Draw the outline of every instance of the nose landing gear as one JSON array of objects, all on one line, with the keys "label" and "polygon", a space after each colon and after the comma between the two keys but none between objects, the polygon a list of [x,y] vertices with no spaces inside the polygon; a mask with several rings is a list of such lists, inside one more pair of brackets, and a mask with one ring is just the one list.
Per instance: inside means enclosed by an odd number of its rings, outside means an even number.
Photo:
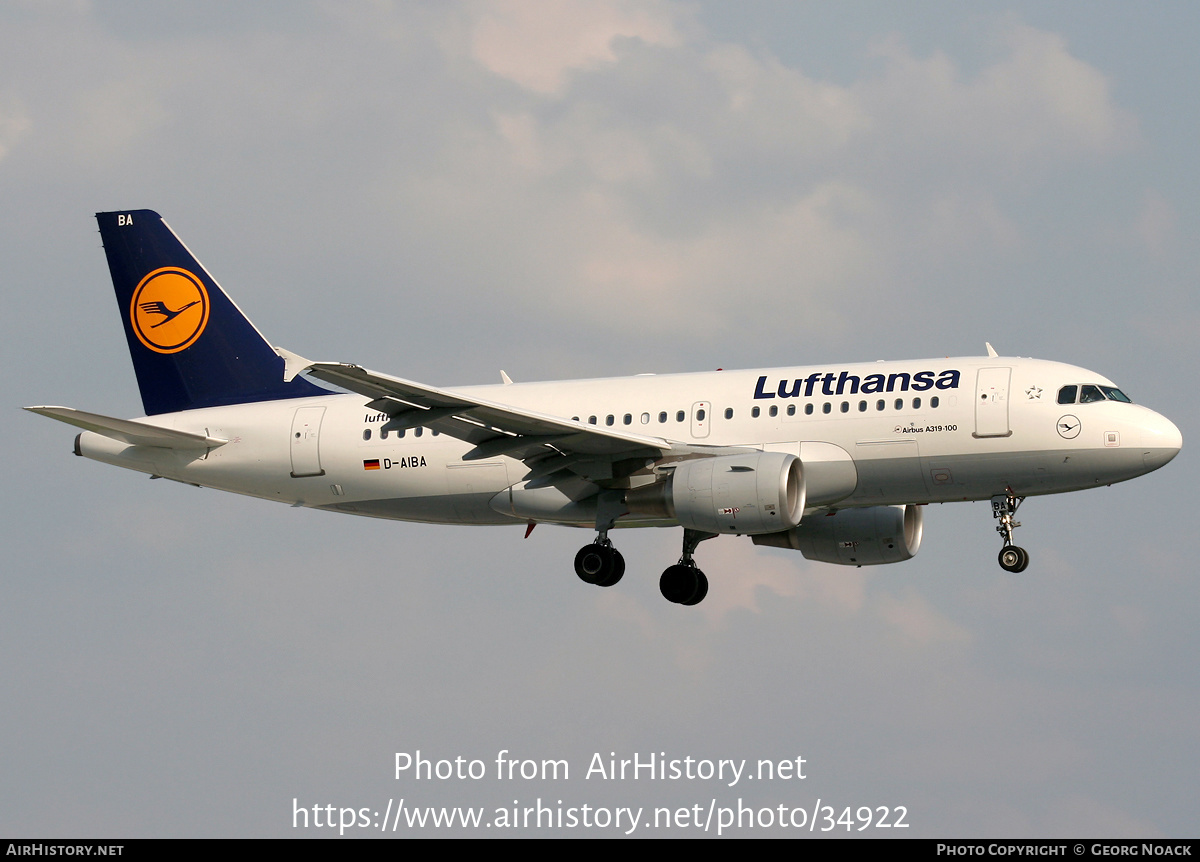
[{"label": "nose landing gear", "polygon": [[1004,546],[999,553],[998,560],[1000,566],[1007,571],[1019,574],[1027,568],[1030,558],[1027,551],[1013,544],[1012,536],[1013,530],[1021,525],[1013,519],[1018,508],[1025,498],[1015,496],[1010,487],[1005,494],[991,497],[993,515],[999,522],[996,529],[1004,541]]}]

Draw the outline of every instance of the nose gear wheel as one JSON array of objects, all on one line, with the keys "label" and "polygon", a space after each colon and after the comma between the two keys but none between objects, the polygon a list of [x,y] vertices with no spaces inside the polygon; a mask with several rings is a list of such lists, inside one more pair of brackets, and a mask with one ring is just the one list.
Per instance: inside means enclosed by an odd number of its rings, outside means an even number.
[{"label": "nose gear wheel", "polygon": [[1005,494],[991,497],[993,517],[999,521],[996,529],[1003,539],[1004,545],[998,556],[999,565],[1008,572],[1019,573],[1027,568],[1030,558],[1026,550],[1015,545],[1012,538],[1013,531],[1022,524],[1014,520],[1014,515],[1025,498],[1016,496],[1010,487]]}]

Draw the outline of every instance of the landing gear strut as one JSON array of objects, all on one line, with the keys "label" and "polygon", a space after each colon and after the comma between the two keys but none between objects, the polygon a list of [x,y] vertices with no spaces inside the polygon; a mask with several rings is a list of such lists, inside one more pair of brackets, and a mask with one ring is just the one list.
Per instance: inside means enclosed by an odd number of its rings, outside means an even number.
[{"label": "landing gear strut", "polygon": [[1025,498],[1015,496],[1010,487],[1005,494],[991,497],[993,515],[999,522],[996,529],[1004,541],[1004,546],[999,554],[998,561],[1000,566],[1007,571],[1017,573],[1024,571],[1029,563],[1029,555],[1027,551],[1013,544],[1012,536],[1013,530],[1021,525],[1013,519],[1018,508]]},{"label": "landing gear strut", "polygon": [[708,581],[705,575],[696,565],[692,556],[700,542],[718,535],[684,528],[683,554],[678,563],[665,569],[660,579],[660,592],[669,601],[687,606],[696,605],[704,599],[708,591]]}]

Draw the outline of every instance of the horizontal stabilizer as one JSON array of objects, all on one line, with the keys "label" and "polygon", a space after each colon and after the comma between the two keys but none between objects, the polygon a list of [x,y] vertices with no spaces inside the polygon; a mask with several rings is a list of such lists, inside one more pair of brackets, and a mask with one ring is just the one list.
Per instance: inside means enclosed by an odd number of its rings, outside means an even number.
[{"label": "horizontal stabilizer", "polygon": [[127,444],[174,449],[211,449],[226,444],[226,440],[146,424],[141,422],[119,419],[58,406],[35,406],[24,409],[104,436]]}]

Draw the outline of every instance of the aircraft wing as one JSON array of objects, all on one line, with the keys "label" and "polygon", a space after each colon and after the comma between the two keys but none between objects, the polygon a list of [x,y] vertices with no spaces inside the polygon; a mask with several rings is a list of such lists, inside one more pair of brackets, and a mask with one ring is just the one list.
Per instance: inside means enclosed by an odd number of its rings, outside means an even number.
[{"label": "aircraft wing", "polygon": [[288,373],[303,371],[314,378],[371,398],[366,407],[386,413],[391,418],[382,428],[399,429],[425,426],[474,445],[462,458],[469,461],[505,455],[523,460],[532,469],[526,479],[534,480],[566,469],[597,481],[613,478],[615,462],[642,459],[658,460],[671,455],[682,458],[736,451],[725,447],[698,447],[667,439],[583,423],[563,417],[537,412],[374,372],[355,365],[335,363],[309,363],[280,350],[288,361]]}]

